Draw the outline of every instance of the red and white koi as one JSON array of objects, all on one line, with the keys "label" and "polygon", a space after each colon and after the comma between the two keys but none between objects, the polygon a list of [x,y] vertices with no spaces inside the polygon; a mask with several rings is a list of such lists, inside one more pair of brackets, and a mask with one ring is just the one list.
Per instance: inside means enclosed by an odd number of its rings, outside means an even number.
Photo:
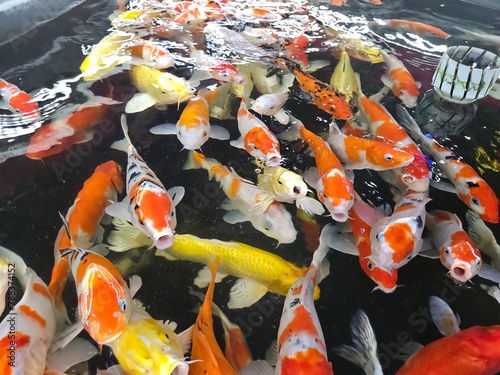
[{"label": "red and white koi", "polygon": [[313,76],[302,71],[298,64],[293,62],[281,59],[277,59],[276,62],[279,68],[288,70],[293,73],[303,90],[307,93],[312,96],[312,100],[315,105],[322,110],[340,119],[349,119],[353,116],[348,104],[343,97],[338,94],[335,88],[326,83],[321,81]]},{"label": "red and white koi", "polygon": [[273,166],[279,165],[281,161],[280,144],[274,133],[271,132],[266,125],[248,110],[245,98],[242,97],[237,116],[238,128],[241,134],[240,138],[229,143],[234,147],[245,149],[248,153],[258,159],[264,160],[267,166]]},{"label": "red and white koi", "polygon": [[69,258],[69,263],[75,280],[78,303],[79,320],[82,326],[97,344],[107,344],[117,338],[125,329],[130,317],[133,306],[132,298],[141,285],[141,279],[137,276],[130,277],[130,289],[113,263],[102,255],[72,246],[61,253]]},{"label": "red and white koi", "polygon": [[162,249],[170,247],[174,240],[174,233],[177,222],[175,207],[184,196],[185,190],[182,186],[173,187],[167,191],[162,183],[141,157],[131,142],[128,131],[125,115],[122,115],[121,124],[126,139],[112,146],[128,153],[126,190],[127,195],[122,202],[114,203],[106,207],[106,213],[130,222],[152,239],[155,247]]},{"label": "red and white koi", "polygon": [[354,188],[352,183],[348,178],[340,161],[330,148],[329,145],[318,136],[306,129],[304,125],[298,119],[292,118],[292,120],[299,129],[301,138],[308,143],[309,147],[313,150],[315,157],[317,170],[319,177],[318,182],[309,184],[315,187],[318,199],[322,202],[330,213],[333,219],[340,222],[345,222],[348,218],[348,212],[354,202]]},{"label": "red and white koi", "polygon": [[426,215],[425,207],[429,200],[427,193],[420,193],[408,190],[397,202],[391,215],[380,219],[372,226],[370,234],[371,250],[370,259],[378,266],[388,271],[402,267],[406,264],[420,252],[423,244],[422,234],[424,230]]},{"label": "red and white koi", "polygon": [[472,240],[462,228],[461,221],[456,215],[446,211],[440,210],[435,210],[427,214],[426,225],[430,232],[432,243],[439,252],[441,262],[449,271],[450,277],[456,282],[461,284],[465,283],[477,274],[481,268],[482,260],[480,252]]},{"label": "red and white koi", "polygon": [[179,140],[182,144],[184,149],[191,150],[200,149],[203,144],[210,138],[222,140],[227,140],[230,136],[228,131],[224,128],[220,126],[210,124],[209,104],[213,102],[218,96],[217,90],[204,89],[200,91],[196,97],[189,100],[188,103],[182,112],[176,125],[170,124],[163,124],[155,126],[150,129],[151,133],[162,135],[176,135]]},{"label": "red and white koi", "polygon": [[491,223],[499,223],[499,201],[494,191],[489,185],[475,170],[449,149],[441,145],[435,140],[424,135],[418,125],[408,112],[402,107],[398,105],[397,112],[400,120],[400,124],[405,127],[413,138],[419,142],[421,147],[435,160],[439,168],[453,184],[458,196],[470,209],[479,214],[482,219]]},{"label": "red and white koi", "polygon": [[151,41],[144,40],[133,46],[129,49],[132,56],[138,57],[142,59],[144,64],[150,67],[157,69],[166,69],[175,66],[175,58],[166,48],[159,44]]},{"label": "red and white koi", "polygon": [[209,178],[213,178],[220,183],[223,191],[229,199],[229,203],[222,206],[230,211],[224,216],[224,220],[232,224],[244,221],[250,221],[255,229],[263,233],[267,236],[276,239],[280,243],[291,243],[295,240],[297,233],[294,227],[290,213],[286,209],[281,203],[274,201],[274,197],[265,190],[242,178],[233,170],[227,168],[214,159],[206,158],[203,154],[193,151],[184,165],[184,169],[204,168],[209,174]]},{"label": "red and white koi", "polygon": [[15,85],[0,78],[0,109],[4,109],[8,110],[14,114],[19,114],[33,119],[33,122],[41,120],[41,114],[37,103],[31,95],[21,90]]},{"label": "red and white koi", "polygon": [[393,55],[389,55],[385,51],[381,50],[382,55],[387,68],[387,74],[382,75],[381,79],[384,84],[392,90],[393,94],[399,98],[406,107],[412,108],[416,106],[419,94],[420,83],[415,81],[411,74],[404,65],[403,62],[398,59]]},{"label": "red and white koi", "polygon": [[361,89],[361,83],[357,74],[359,91],[358,100],[358,106],[367,119],[370,131],[375,138],[394,145],[412,154],[414,158],[413,162],[406,166],[401,168],[397,168],[392,170],[400,182],[410,189],[419,192],[424,192],[429,189],[430,177],[430,173],[425,156],[422,153],[419,148],[406,132],[394,119],[384,106],[378,102],[370,99],[364,95]]},{"label": "red and white koi", "polygon": [[409,152],[395,146],[379,140],[368,139],[342,133],[335,122],[330,122],[328,142],[334,152],[344,165],[344,169],[370,169],[378,171],[382,171],[397,168],[401,168],[410,164],[414,160],[414,156]]},{"label": "red and white koi", "polygon": [[359,257],[360,266],[365,274],[377,284],[379,289],[386,293],[391,293],[397,288],[398,270],[394,269],[387,270],[380,267],[371,260],[372,253],[371,246],[371,234],[372,226],[379,220],[379,216],[375,209],[362,200],[356,193],[355,195],[354,204],[349,213],[349,223],[352,233],[352,238],[350,233],[337,233],[329,238],[328,245],[335,250]]}]

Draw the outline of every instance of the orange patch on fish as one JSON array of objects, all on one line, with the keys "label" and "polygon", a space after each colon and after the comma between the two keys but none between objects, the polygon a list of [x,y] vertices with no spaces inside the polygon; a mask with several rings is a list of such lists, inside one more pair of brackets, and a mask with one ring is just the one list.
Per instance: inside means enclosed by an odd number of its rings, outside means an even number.
[{"label": "orange patch on fish", "polygon": [[384,233],[384,238],[392,249],[394,250],[392,257],[394,262],[399,263],[405,259],[407,255],[413,251],[415,238],[413,234],[412,229],[407,223],[395,223],[387,228],[387,229]]},{"label": "orange patch on fish", "polygon": [[51,297],[45,286],[41,284],[37,283],[33,283],[32,287],[35,292],[40,294],[44,296],[49,299],[51,298]]},{"label": "orange patch on fish", "polygon": [[256,126],[249,130],[244,137],[244,145],[247,152],[251,153],[256,148],[260,150],[265,154],[273,151],[277,151],[277,147],[278,145],[269,131],[264,128]]},{"label": "orange patch on fish", "polygon": [[285,341],[289,339],[290,335],[301,332],[306,332],[313,336],[318,337],[318,332],[311,318],[309,313],[304,305],[298,305],[293,312],[293,319],[286,327],[283,331],[281,335],[278,339],[278,352]]},{"label": "orange patch on fish", "polygon": [[236,178],[232,180],[230,185],[227,190],[227,195],[232,198],[236,197],[240,190],[242,184],[240,180]]},{"label": "orange patch on fish", "polygon": [[18,308],[19,312],[31,318],[37,322],[41,327],[45,328],[46,326],[46,321],[39,315],[37,311],[30,308],[29,306],[25,305],[20,305]]},{"label": "orange patch on fish", "polygon": [[283,359],[281,365],[281,371],[280,375],[322,375],[333,374],[332,365],[328,361],[324,355],[315,348],[309,348],[304,351],[295,353],[294,357],[288,356]]},{"label": "orange patch on fish", "polygon": [[[168,216],[165,216],[165,212],[170,212],[172,203],[170,198],[165,191],[156,190],[154,191],[147,189],[141,191],[137,199],[138,209],[137,207],[136,212],[141,221],[150,220],[155,230],[159,232],[170,226],[170,221]],[[147,217],[141,213],[148,213]],[[158,210],[157,207],[162,207],[162,210]]]},{"label": "orange patch on fish", "polygon": [[390,71],[390,75],[393,80],[398,82],[397,86],[393,88],[393,92],[396,96],[401,95],[399,90],[403,90],[407,92],[410,96],[419,96],[419,90],[417,85],[414,79],[408,71],[402,68],[397,68]]}]

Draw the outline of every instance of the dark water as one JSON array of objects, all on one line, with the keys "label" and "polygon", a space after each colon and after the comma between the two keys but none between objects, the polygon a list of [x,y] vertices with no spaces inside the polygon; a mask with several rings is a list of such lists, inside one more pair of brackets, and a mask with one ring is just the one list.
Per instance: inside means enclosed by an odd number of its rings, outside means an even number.
[{"label": "dark water", "polygon": [[[380,359],[386,375],[395,373],[402,363],[397,357],[400,347],[411,340],[426,344],[441,337],[427,315],[428,296],[437,295],[446,300],[461,318],[461,327],[500,324],[500,305],[480,288],[480,283],[493,284],[477,277],[468,286],[460,287],[451,282],[441,262],[418,257],[400,270],[398,284],[404,285],[391,294],[372,292],[374,285],[361,270],[357,258],[330,251],[331,274],[321,285],[322,295],[316,306],[328,347],[350,343],[350,319],[358,308],[364,309],[369,316],[378,340]],[[85,181],[99,164],[113,158],[125,168],[126,155],[109,148],[110,144],[122,136],[118,121],[124,106],[118,106],[109,116],[112,131],[103,132],[90,143],[75,146],[60,154],[38,161],[21,156],[9,159],[0,165],[0,244],[21,254],[29,265],[48,283],[53,261],[53,244],[61,224],[58,212],[65,214]],[[109,27],[108,15],[115,10],[114,2],[91,0],[16,40],[0,47],[0,76],[29,92],[50,88],[52,106],[46,113],[49,118],[55,109],[85,101],[81,83],[75,80],[83,57],[82,48],[100,41]],[[276,249],[273,241],[253,229],[249,223],[230,225],[222,220],[224,211],[217,208],[224,195],[213,182],[208,182],[206,172],[181,170],[187,154],[175,137],[155,137],[147,131],[151,126],[164,122],[176,122],[180,111],[172,106],[166,111],[151,109],[128,117],[131,137],[139,152],[167,187],[181,185],[186,188],[186,195],[178,209],[177,233],[189,233],[204,238],[241,241],[276,253],[299,265],[308,265],[310,261],[304,238],[300,231],[296,242]],[[138,264],[127,273],[139,272],[144,282],[137,296],[154,318],[177,321],[180,331],[193,324],[196,316],[192,311],[200,301],[187,293],[201,265],[178,261],[170,262],[147,253],[137,258]],[[346,15],[363,15],[368,19],[406,18],[433,24],[453,34],[454,25],[486,32],[500,28],[500,19],[489,8],[463,1],[387,1],[380,7],[352,0],[348,0],[347,6],[330,10]],[[268,294],[257,304],[247,309],[227,310],[228,292],[235,278],[229,277],[216,286],[215,301],[244,330],[254,358],[261,358],[277,333],[284,298]],[[500,127],[500,102],[488,98],[479,102],[478,113],[464,133],[447,141],[471,164],[475,166],[474,149],[480,144],[493,159],[499,159]],[[381,44],[400,53],[416,79],[422,82],[421,94],[431,87],[430,80],[442,50],[443,40],[430,38],[428,44],[411,37],[380,29],[376,37]],[[252,178],[254,166],[244,151],[230,147],[227,142],[211,140],[202,147],[204,153],[236,169],[243,177]],[[439,208],[455,212],[465,223],[466,206],[454,195],[431,189],[428,209]],[[324,119],[324,113],[304,103],[300,97],[293,95],[285,107],[306,123]],[[379,79],[384,67],[353,61],[353,66],[367,83],[365,92],[370,94],[382,87]],[[125,73],[108,79],[115,89],[115,99],[126,102],[134,92]],[[374,201],[383,201],[385,196],[373,195],[364,182],[373,180],[385,192],[384,183],[366,172],[358,172],[355,187]],[[286,166],[301,170],[312,161],[283,144],[283,153],[288,161]],[[335,374],[362,374],[360,370],[329,351]],[[486,168],[483,176],[500,197],[500,178],[498,172]],[[29,135],[0,142],[0,151],[25,144]],[[336,62],[314,74],[327,82]],[[231,132],[231,139],[237,138],[236,121],[224,121],[223,125]],[[102,358],[94,359],[92,364],[102,366],[112,360],[105,351]],[[453,35],[445,44],[450,45],[467,43]],[[90,88],[98,94],[106,82],[96,84]],[[389,97],[385,102],[391,111],[397,102]],[[490,225],[496,236],[500,238],[500,225]],[[319,218],[320,225],[330,221],[326,218]],[[301,223],[295,218],[296,229]],[[294,214],[295,208],[286,205]]]}]

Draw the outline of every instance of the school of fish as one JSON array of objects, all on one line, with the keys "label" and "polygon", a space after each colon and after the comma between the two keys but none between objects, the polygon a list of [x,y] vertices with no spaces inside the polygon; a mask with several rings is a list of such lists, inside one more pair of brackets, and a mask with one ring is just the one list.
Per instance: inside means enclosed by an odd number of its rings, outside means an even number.
[{"label": "school of fish", "polygon": [[[81,187],[71,186],[75,203],[61,212],[53,247],[54,264],[47,283],[30,268],[32,260],[0,245],[0,310],[5,314],[0,326],[0,373],[7,375],[62,375],[78,364],[84,374],[210,375],[334,374],[337,358],[329,358],[329,350],[358,366],[368,375],[384,374],[377,352],[376,336],[367,314],[361,308],[352,316],[352,342],[332,349],[321,325],[321,285],[329,282],[331,249],[352,256],[376,293],[394,293],[407,264],[418,256],[439,260],[451,283],[466,287],[478,280],[488,280],[481,287],[500,302],[500,291],[490,283],[500,283],[500,248],[490,228],[499,224],[499,202],[494,189],[462,156],[421,130],[410,111],[417,106],[422,93],[409,65],[392,50],[349,35],[316,18],[317,8],[303,1],[249,3],[227,0],[120,2],[110,18],[110,32],[81,59],[81,78],[88,92],[88,102],[68,108],[34,131],[24,156],[41,163],[77,145],[91,142],[110,118],[117,130],[109,147],[118,157],[96,166]],[[500,325],[459,328],[460,317],[441,299],[431,295],[429,313],[443,337],[424,346],[415,344],[397,374],[494,374],[500,372]],[[154,318],[154,311],[134,297],[143,290],[162,286],[144,284],[140,275],[125,276],[108,253],[133,253],[153,252],[155,262],[180,261],[203,265],[192,283],[204,293],[188,288],[201,304],[189,326],[176,333],[177,324]],[[246,225],[252,236],[268,239],[274,248],[227,239],[204,238],[182,231],[184,215],[178,216],[190,186],[175,186],[165,177],[177,172],[220,189],[223,199],[217,206],[225,211],[220,221],[235,227]],[[229,310],[251,308],[269,293],[282,297],[281,319],[271,341],[260,343],[268,348],[265,359],[254,358],[241,328],[225,315]],[[167,113],[168,122],[156,122],[146,134],[154,143],[166,143],[168,134],[181,150],[175,160],[164,158],[165,173],[150,168],[148,146],[135,131],[143,113]],[[34,97],[0,77],[0,110],[38,122],[42,121],[42,113]],[[391,19],[368,21],[369,28],[385,27],[426,37],[446,39],[451,34],[431,25],[411,20]],[[456,195],[467,215],[426,207],[434,198],[434,188]],[[390,193],[375,202],[360,190],[361,172],[376,176]],[[303,235],[311,256],[300,266],[288,260],[283,248],[300,242]],[[376,92],[353,67],[359,64],[384,66],[374,85],[381,91],[370,97],[363,92]],[[111,350],[115,363],[93,373],[85,363],[106,350]],[[309,52],[329,41],[336,41],[331,61],[315,61]],[[221,280],[233,280],[224,306],[214,303]],[[128,94],[118,97],[113,78],[119,76],[129,84]],[[227,150],[251,167],[245,169],[223,154]],[[329,0],[332,7],[346,6],[346,1]],[[286,25],[296,31],[292,36],[282,31]],[[22,293],[14,299],[12,290],[20,286]],[[363,1],[381,7],[381,0]],[[91,87],[101,83],[100,96]],[[223,336],[219,335],[216,320],[220,320]],[[323,79],[326,68],[331,74],[330,80]],[[384,105],[396,101],[396,108]]]}]

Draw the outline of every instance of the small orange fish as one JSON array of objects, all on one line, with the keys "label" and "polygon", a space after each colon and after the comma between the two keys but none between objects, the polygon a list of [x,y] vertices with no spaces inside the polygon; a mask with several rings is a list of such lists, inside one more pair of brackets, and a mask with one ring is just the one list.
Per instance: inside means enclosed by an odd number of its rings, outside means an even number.
[{"label": "small orange fish", "polygon": [[482,263],[481,253],[472,240],[462,228],[461,220],[455,214],[442,210],[434,210],[427,214],[426,226],[429,230],[431,234],[431,240],[435,247],[439,251],[441,263],[449,270],[450,277],[456,282],[461,284],[465,283],[478,273]]},{"label": "small orange fish", "polygon": [[287,57],[292,60],[296,60],[300,62],[303,67],[309,66],[308,56],[305,50],[310,44],[310,40],[305,35],[301,35],[297,37],[290,40],[284,40],[283,44],[287,53]]},{"label": "small orange fish", "polygon": [[424,35],[427,35],[439,37],[446,39],[451,36],[441,29],[437,27],[423,23],[414,21],[399,19],[391,19],[387,20],[375,21],[371,24],[386,25],[394,29],[401,31],[408,31]]},{"label": "small orange fish", "polygon": [[111,105],[120,104],[120,103],[109,98],[103,97],[95,97],[94,99],[80,106],[77,110],[61,119],[55,121],[45,125],[39,129],[31,136],[27,151],[26,156],[32,159],[42,159],[59,153],[71,147],[72,145],[89,141],[94,137],[94,128],[102,122],[108,112]]},{"label": "small orange fish", "polygon": [[331,214],[333,219],[340,222],[345,222],[348,218],[348,210],[352,207],[354,199],[354,190],[352,182],[347,177],[340,161],[330,148],[329,145],[318,136],[308,130],[300,122],[300,135],[308,144],[314,153],[319,177],[317,184],[313,184],[317,192],[318,199],[322,202]]},{"label": "small orange fish", "polygon": [[69,228],[69,237],[64,226],[60,229],[54,247],[55,263],[48,289],[54,301],[54,305],[57,314],[66,314],[62,297],[63,290],[70,272],[68,257],[61,257],[60,251],[75,245],[82,248],[87,248],[91,246],[93,237],[102,237],[96,241],[101,242],[104,229],[99,224],[105,213],[104,208],[117,199],[117,194],[123,190],[123,181],[121,177],[121,167],[113,161],[109,161],[98,166],[93,173],[85,182],[83,187],[78,194],[67,214],[65,219]]},{"label": "small orange fish", "polygon": [[15,85],[4,80],[5,79],[0,78],[0,108],[4,108],[14,113],[19,113],[24,116],[28,116],[33,117],[34,121],[39,121],[41,117],[40,111],[38,105],[31,95],[21,90]]},{"label": "small orange fish", "polygon": [[277,59],[276,64],[282,69],[286,69],[293,73],[303,90],[311,96],[314,103],[317,107],[330,114],[340,119],[349,119],[353,116],[351,110],[348,104],[343,97],[339,95],[333,87],[326,83],[321,81],[310,75],[304,72],[300,69],[299,65],[293,62],[282,59]]},{"label": "small orange fish", "polygon": [[211,259],[208,265],[212,274],[212,278],[207,290],[205,299],[201,307],[193,329],[191,357],[192,362],[189,367],[189,374],[194,375],[236,375],[237,371],[233,368],[224,355],[217,342],[213,329],[212,305],[216,272],[218,267],[219,258],[216,254]]}]

